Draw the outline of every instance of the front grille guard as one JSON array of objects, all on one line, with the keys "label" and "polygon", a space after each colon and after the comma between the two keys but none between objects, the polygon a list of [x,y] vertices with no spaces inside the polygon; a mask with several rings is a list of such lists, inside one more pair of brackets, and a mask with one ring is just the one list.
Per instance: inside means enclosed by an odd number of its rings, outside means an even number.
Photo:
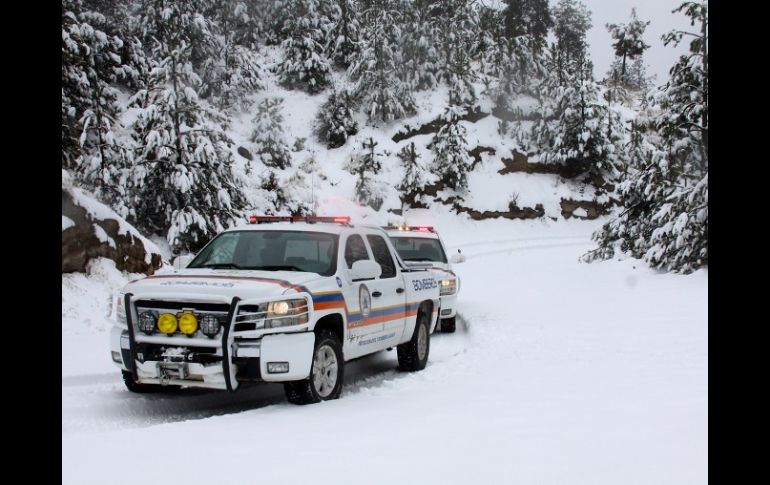
[{"label": "front grille guard", "polygon": [[[233,326],[235,313],[240,297],[234,297],[231,302],[221,339],[223,359],[223,372],[227,391],[233,392],[232,379],[230,361],[230,343],[231,330]],[[136,342],[134,321],[138,316],[135,308],[131,300],[133,293],[126,293],[124,303],[127,310],[126,315],[128,329],[130,350],[130,360],[127,365],[134,381],[138,380],[138,375],[136,365]]]}]

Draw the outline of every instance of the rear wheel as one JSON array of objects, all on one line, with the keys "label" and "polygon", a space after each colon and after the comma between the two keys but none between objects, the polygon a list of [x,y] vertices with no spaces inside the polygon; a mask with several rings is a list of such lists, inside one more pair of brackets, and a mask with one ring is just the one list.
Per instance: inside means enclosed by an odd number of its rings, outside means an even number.
[{"label": "rear wheel", "polygon": [[288,402],[295,404],[308,404],[328,400],[337,399],[341,393],[342,384],[344,373],[344,363],[342,353],[342,347],[338,337],[333,332],[323,330],[317,335],[314,350],[313,360],[309,377],[301,381],[285,383],[284,389]]},{"label": "rear wheel", "polygon": [[454,333],[456,329],[456,317],[452,317],[447,319],[441,320],[441,331],[447,333]]},{"label": "rear wheel", "polygon": [[418,314],[415,330],[412,339],[404,344],[398,345],[397,350],[399,369],[403,371],[418,371],[424,369],[427,363],[430,349],[430,342],[429,321],[428,314],[423,307]]}]

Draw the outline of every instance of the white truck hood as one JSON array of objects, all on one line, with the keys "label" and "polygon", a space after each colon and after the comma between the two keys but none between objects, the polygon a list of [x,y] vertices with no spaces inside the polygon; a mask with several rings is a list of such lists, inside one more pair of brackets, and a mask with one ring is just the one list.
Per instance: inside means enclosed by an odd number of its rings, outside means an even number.
[{"label": "white truck hood", "polygon": [[261,271],[194,269],[185,269],[173,273],[150,276],[130,283],[124,287],[123,292],[133,294],[135,299],[148,298],[187,301],[204,301],[228,303],[236,296],[244,300],[263,298],[305,291],[304,284],[324,278],[314,273],[287,271]]}]

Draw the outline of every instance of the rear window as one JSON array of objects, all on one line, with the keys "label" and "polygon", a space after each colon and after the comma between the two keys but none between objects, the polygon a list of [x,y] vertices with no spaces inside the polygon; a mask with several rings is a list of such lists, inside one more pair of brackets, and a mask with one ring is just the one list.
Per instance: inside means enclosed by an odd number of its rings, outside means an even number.
[{"label": "rear window", "polygon": [[447,263],[447,259],[443,249],[438,239],[433,239],[401,236],[395,237],[391,236],[391,240],[400,257],[405,261],[426,261]]}]

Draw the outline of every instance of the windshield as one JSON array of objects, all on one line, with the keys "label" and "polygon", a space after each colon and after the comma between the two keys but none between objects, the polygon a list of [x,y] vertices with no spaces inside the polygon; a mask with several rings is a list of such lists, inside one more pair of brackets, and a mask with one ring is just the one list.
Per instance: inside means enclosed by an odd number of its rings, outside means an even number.
[{"label": "windshield", "polygon": [[438,239],[433,239],[413,237],[393,237],[392,235],[391,240],[395,248],[403,261],[429,261],[446,263],[447,259],[443,249]]},{"label": "windshield", "polygon": [[275,271],[299,271],[316,273],[323,276],[333,275],[336,271],[336,261],[338,236],[333,234],[297,231],[249,231],[228,232],[220,234],[205,247],[190,264],[187,268],[241,269]]}]

